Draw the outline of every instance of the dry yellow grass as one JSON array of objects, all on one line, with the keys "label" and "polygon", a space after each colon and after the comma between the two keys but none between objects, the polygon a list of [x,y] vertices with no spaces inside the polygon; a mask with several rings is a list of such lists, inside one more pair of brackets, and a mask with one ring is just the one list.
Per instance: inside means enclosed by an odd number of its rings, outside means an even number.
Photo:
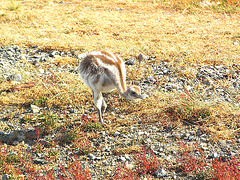
[{"label": "dry yellow grass", "polygon": [[[239,45],[234,45],[233,42],[240,39],[239,11],[230,14],[224,13],[214,13],[209,6],[201,8],[200,1],[194,1],[195,7],[191,1],[170,1],[164,4],[164,1],[152,1],[148,2],[142,1],[123,1],[119,0],[115,1],[66,1],[62,4],[57,1],[45,1],[37,2],[25,1],[1,1],[0,20],[0,41],[2,45],[7,44],[27,45],[28,46],[37,45],[46,50],[50,49],[73,50],[88,51],[102,49],[107,49],[114,52],[120,53],[123,57],[127,57],[137,55],[141,52],[148,54],[155,54],[159,60],[175,61],[180,64],[186,63],[194,66],[201,63],[212,64],[228,64],[239,63]],[[179,10],[175,10],[179,6]],[[171,8],[166,9],[167,6]]]}]

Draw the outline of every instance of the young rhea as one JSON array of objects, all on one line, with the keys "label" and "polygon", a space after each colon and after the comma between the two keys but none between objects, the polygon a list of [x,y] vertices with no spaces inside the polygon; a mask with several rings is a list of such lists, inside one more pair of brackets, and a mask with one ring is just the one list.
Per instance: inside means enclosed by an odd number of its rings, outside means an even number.
[{"label": "young rhea", "polygon": [[92,52],[85,57],[79,66],[79,70],[81,77],[86,84],[91,88],[93,95],[94,103],[97,108],[99,117],[99,121],[103,124],[103,120],[102,115],[105,111],[107,106],[102,96],[102,92],[113,91],[111,90],[117,89],[121,96],[124,98],[132,100],[142,99],[145,97],[141,93],[139,86],[133,85],[127,88],[126,81],[126,70],[124,61],[118,56],[110,52],[104,51],[97,52]]}]

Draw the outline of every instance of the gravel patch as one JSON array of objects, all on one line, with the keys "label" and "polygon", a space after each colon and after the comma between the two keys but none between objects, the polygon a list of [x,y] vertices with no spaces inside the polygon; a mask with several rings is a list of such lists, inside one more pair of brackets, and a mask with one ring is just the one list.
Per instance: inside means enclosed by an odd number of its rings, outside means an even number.
[{"label": "gravel patch", "polygon": [[[157,158],[161,159],[161,162],[167,162],[173,169],[166,166],[159,169],[153,173],[153,177],[161,179],[189,179],[190,177],[173,168],[179,163],[179,155],[183,152],[178,143],[180,142],[190,148],[197,143],[203,154],[206,159],[212,160],[220,157],[224,161],[235,157],[239,159],[240,136],[237,140],[214,142],[210,141],[210,135],[197,125],[192,125],[180,127],[165,127],[160,123],[144,124],[138,121],[138,124],[123,127],[111,132],[103,129],[97,132],[98,138],[91,139],[91,144],[94,150],[83,157],[81,149],[77,148],[72,152],[70,152],[70,145],[63,146],[57,144],[51,151],[59,153],[56,160],[55,175],[61,174],[61,170],[59,164],[65,165],[67,159],[73,158],[75,153],[81,160],[82,167],[88,167],[91,172],[91,179],[104,179],[114,176],[114,173],[119,164],[125,163],[130,169],[135,166],[136,160],[133,152],[139,150],[143,146],[152,151]],[[239,103],[240,81],[240,65],[226,66],[200,66],[190,69],[179,69],[167,62],[162,62],[159,64],[151,64],[151,71],[150,75],[139,83],[145,92],[156,90],[168,93],[173,91],[195,94],[202,98],[202,101],[220,102],[235,103],[237,109],[240,107]],[[6,46],[0,48],[0,78],[1,82],[6,81],[20,83],[27,74],[20,71],[28,68],[29,63],[40,70],[37,74],[29,69],[27,75],[32,76],[62,71],[70,73],[77,73],[77,67],[64,65],[59,67],[51,63],[57,57],[71,57],[81,59],[87,55],[76,52],[66,52],[56,51],[44,52],[36,46],[31,48],[20,48],[17,46]],[[9,128],[2,127],[0,134],[1,142],[7,144],[14,146],[20,143],[26,150],[30,154],[34,164],[39,165],[44,165],[48,163],[45,159],[47,155],[47,151],[32,151],[38,141],[47,148],[48,144],[58,137],[56,131],[38,139],[35,128],[29,124],[23,123],[23,119],[27,116],[40,114],[44,108],[32,105],[25,108],[25,112],[20,115],[18,107],[13,106],[5,107],[1,107],[0,116],[0,123],[7,125]],[[75,107],[69,106],[65,112],[70,118],[77,119],[80,114]],[[127,66],[132,66],[138,62],[137,58],[132,58],[126,61]],[[153,55],[147,56],[140,55],[142,62],[144,59],[153,60],[157,57]],[[49,68],[46,70],[41,69],[41,63],[49,63]],[[57,108],[50,109],[54,114],[63,115]],[[192,156],[199,157],[199,151],[191,151]],[[3,174],[1,179],[9,179],[9,174]],[[95,109],[89,109],[86,115]],[[8,118],[11,113],[11,122]],[[62,122],[59,117],[58,121]],[[118,151],[123,149],[123,152]]]}]

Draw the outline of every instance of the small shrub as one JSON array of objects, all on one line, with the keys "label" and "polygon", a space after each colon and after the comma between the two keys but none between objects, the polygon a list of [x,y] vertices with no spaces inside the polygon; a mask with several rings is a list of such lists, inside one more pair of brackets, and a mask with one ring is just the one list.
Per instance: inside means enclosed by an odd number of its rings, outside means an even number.
[{"label": "small shrub", "polygon": [[12,153],[9,147],[9,145],[3,145],[0,141],[0,174],[9,174],[12,180],[13,179],[17,179],[18,175],[22,174],[19,168],[15,168],[15,166],[20,164],[22,160],[29,160],[29,159],[26,155],[26,154],[22,149],[18,149]]},{"label": "small shrub", "polygon": [[12,4],[8,6],[8,9],[11,11],[15,11],[19,9],[20,7],[20,5],[16,5]]},{"label": "small shrub", "polygon": [[220,159],[222,158],[218,158],[218,159],[213,160],[211,169],[212,168],[214,172],[214,177],[219,180],[231,179],[240,180],[240,170],[239,168],[240,164],[240,160],[235,158],[233,158],[230,160],[226,162],[224,162]]},{"label": "small shrub", "polygon": [[34,117],[36,123],[37,122],[42,124],[40,126],[43,133],[51,133],[57,126],[57,121],[56,121],[58,118],[58,116],[51,114],[44,114],[40,115],[36,117]]},{"label": "small shrub", "polygon": [[58,141],[60,145],[70,144],[74,151],[78,151],[81,155],[86,154],[87,154],[93,151],[94,149],[92,145],[88,135],[83,133],[82,131],[79,131],[79,129],[75,127],[72,130],[63,132],[60,135],[57,140]]},{"label": "small shrub", "polygon": [[[66,165],[65,167],[60,164],[61,173],[56,176],[55,171],[55,169],[48,166],[43,167],[39,167],[39,166],[34,164],[32,158],[28,157],[31,156],[28,152],[21,149],[21,145],[20,148],[16,148],[16,153],[12,155],[10,155],[11,151],[8,150],[10,150],[9,145],[4,145],[0,142],[0,174],[8,174],[11,180],[12,179],[23,179],[23,174],[25,179],[48,180],[63,179],[61,180],[73,179],[90,180],[91,176],[90,172],[86,167],[84,170],[81,164],[77,159],[77,156],[74,155],[74,157],[70,156],[66,161]],[[59,152],[53,151],[49,151],[48,154],[50,156],[57,156]],[[40,146],[39,142],[37,142],[35,146]],[[44,149],[41,149],[41,153],[42,151]],[[30,152],[34,152],[34,150]],[[39,135],[38,131],[37,132]]]},{"label": "small shrub", "polygon": [[139,177],[138,177],[134,169],[131,169],[126,166],[126,164],[122,164],[115,170],[114,174],[114,178],[110,180],[116,179],[117,180],[137,180],[141,178]]},{"label": "small shrub", "polygon": [[77,149],[81,155],[88,154],[94,150],[94,149],[89,139],[85,136],[82,137],[78,139],[78,140],[73,143],[74,147],[76,147],[76,151]]},{"label": "small shrub", "polygon": [[183,172],[187,173],[191,173],[195,175],[197,177],[201,177],[201,179],[217,179],[221,180],[228,179],[234,179],[239,180],[240,178],[240,172],[239,168],[240,164],[240,159],[232,158],[231,159],[224,162],[220,159],[222,158],[217,158],[209,162],[208,161],[205,157],[201,149],[199,148],[197,142],[195,145],[195,151],[199,152],[200,157],[194,157],[187,152],[187,150],[186,145],[182,144],[182,146],[184,150],[179,160],[181,163],[181,165]]},{"label": "small shrub", "polygon": [[43,148],[43,146],[40,142],[40,129],[39,128],[35,128],[36,134],[37,136],[37,140],[33,148],[33,151],[37,153],[38,153],[42,152]]},{"label": "small shrub", "polygon": [[82,124],[80,127],[81,130],[86,131],[92,131],[101,130],[103,128],[101,124],[99,122],[98,124],[97,118],[88,116],[89,115],[84,115],[81,120],[82,120],[83,123]]},{"label": "small shrub", "polygon": [[80,20],[82,21],[80,22],[84,25],[88,25],[93,23],[89,20],[90,19],[84,18]]},{"label": "small shrub", "polygon": [[146,148],[144,146],[139,153],[135,153],[133,156],[136,162],[136,164],[135,168],[131,169],[130,169],[124,164],[120,165],[119,168],[116,169],[114,173],[114,179],[140,179],[141,177],[145,177],[151,175],[161,167],[161,163],[160,162],[151,150],[146,150]]},{"label": "small shrub", "polygon": [[13,155],[15,154],[8,156],[5,158],[5,162],[7,163],[11,163],[9,164],[20,162],[19,160],[19,156],[17,155]]},{"label": "small shrub", "polygon": [[22,119],[21,120],[22,123],[39,123],[41,124],[37,126],[40,127],[41,127],[41,131],[44,133],[49,133],[53,131],[57,126],[57,120],[59,117],[55,115],[51,114],[40,114],[42,115],[35,116],[31,115],[27,115]]},{"label": "small shrub", "polygon": [[170,106],[166,108],[165,108],[164,112],[172,119],[174,120],[178,120],[186,122],[195,124],[200,120],[204,119],[210,116],[211,114],[210,108],[197,105],[195,102],[190,101],[188,102],[183,102],[179,105]]},{"label": "small shrub", "polygon": [[41,96],[39,97],[37,98],[39,99],[34,100],[34,104],[35,104],[39,106],[46,106],[46,103],[48,98],[45,96]]},{"label": "small shrub", "polygon": [[159,160],[157,158],[152,151],[153,150],[146,150],[146,149],[144,146],[142,149],[142,153],[138,153],[134,154],[133,158],[137,161],[137,167],[135,168],[137,173],[144,176],[147,174],[151,174],[151,175],[160,168],[161,165]]},{"label": "small shrub", "polygon": [[59,154],[59,151],[55,150],[49,150],[48,153],[48,157],[55,157],[55,158],[59,156],[60,152]]},{"label": "small shrub", "polygon": [[70,132],[66,132],[62,133],[58,139],[59,144],[61,145],[65,144],[69,144],[75,141],[79,138],[79,134],[78,133],[73,131],[68,131]]},{"label": "small shrub", "polygon": [[91,175],[90,172],[87,168],[85,169],[82,168],[82,166],[79,161],[75,160],[74,159],[77,159],[75,158],[73,159],[72,160],[73,162],[68,165],[69,166],[65,168],[64,166],[60,165],[62,172],[63,175],[59,175],[59,179],[61,180],[74,179],[89,180],[91,179]]},{"label": "small shrub", "polygon": [[102,125],[94,122],[87,122],[89,123],[84,123],[81,127],[82,130],[87,131],[98,130],[102,129]]}]

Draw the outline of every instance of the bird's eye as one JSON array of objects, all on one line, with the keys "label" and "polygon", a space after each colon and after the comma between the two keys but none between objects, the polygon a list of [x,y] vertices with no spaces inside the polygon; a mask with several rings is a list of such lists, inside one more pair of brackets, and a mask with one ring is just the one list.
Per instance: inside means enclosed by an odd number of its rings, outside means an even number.
[{"label": "bird's eye", "polygon": [[135,95],[137,93],[134,91],[132,91],[132,94]]}]

